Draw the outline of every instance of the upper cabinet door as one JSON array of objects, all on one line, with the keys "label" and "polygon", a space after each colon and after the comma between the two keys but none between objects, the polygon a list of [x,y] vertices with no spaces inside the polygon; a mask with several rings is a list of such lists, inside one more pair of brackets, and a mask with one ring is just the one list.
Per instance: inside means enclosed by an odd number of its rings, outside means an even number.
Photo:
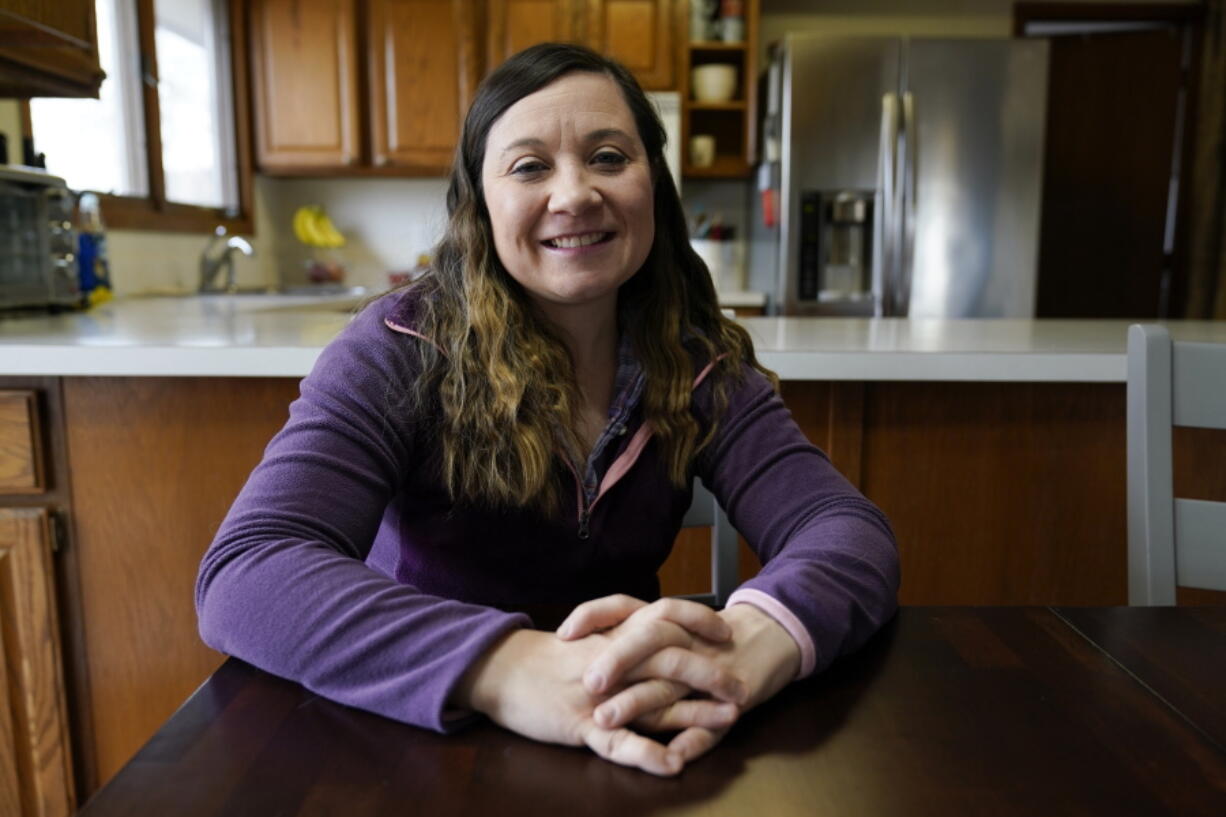
[{"label": "upper cabinet door", "polygon": [[369,0],[367,43],[369,65],[373,160],[376,166],[405,168],[411,172],[446,174],[459,138],[462,121],[479,81],[478,54],[473,4],[467,0]]},{"label": "upper cabinet door", "polygon": [[489,0],[486,51],[486,72],[491,71],[510,57],[529,46],[544,42],[581,42],[581,16],[583,0]]},{"label": "upper cabinet door", "polygon": [[358,81],[359,66],[355,0],[250,0],[251,62],[258,165],[263,169],[344,167],[355,165],[361,160],[361,144]]},{"label": "upper cabinet door", "polygon": [[674,39],[677,25],[674,19],[679,0],[588,0],[585,40],[590,47],[625,64],[646,90],[668,90],[676,88]]},{"label": "upper cabinet door", "polygon": [[71,97],[97,97],[103,74],[100,67],[93,0],[4,0],[0,15],[0,97],[60,96]]}]

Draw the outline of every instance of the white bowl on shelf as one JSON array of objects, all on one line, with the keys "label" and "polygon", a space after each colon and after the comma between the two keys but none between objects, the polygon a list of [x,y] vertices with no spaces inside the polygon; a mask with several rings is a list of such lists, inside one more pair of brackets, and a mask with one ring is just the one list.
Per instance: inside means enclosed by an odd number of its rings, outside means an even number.
[{"label": "white bowl on shelf", "polygon": [[737,79],[737,67],[729,64],[704,64],[693,68],[691,74],[691,90],[695,100],[701,102],[726,102],[731,100],[735,94]]}]

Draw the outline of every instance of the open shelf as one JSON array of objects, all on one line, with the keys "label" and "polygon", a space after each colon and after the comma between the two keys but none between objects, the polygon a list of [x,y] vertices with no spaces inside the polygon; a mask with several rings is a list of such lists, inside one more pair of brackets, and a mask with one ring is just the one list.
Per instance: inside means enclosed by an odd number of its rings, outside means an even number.
[{"label": "open shelf", "polygon": [[[749,177],[754,156],[756,101],[758,88],[756,43],[760,0],[744,0],[745,38],[743,42],[704,41],[688,42],[679,55],[682,103],[682,177],[709,179],[732,179]],[[691,72],[697,65],[728,64],[737,68],[737,82],[733,99],[726,102],[702,102],[691,98]],[[698,134],[714,136],[716,145],[715,160],[709,167],[696,167],[690,161],[690,138]]]},{"label": "open shelf", "polygon": [[733,100],[726,102],[710,102],[688,101],[684,103],[685,107],[694,111],[743,111],[747,109],[748,102],[743,100]]}]

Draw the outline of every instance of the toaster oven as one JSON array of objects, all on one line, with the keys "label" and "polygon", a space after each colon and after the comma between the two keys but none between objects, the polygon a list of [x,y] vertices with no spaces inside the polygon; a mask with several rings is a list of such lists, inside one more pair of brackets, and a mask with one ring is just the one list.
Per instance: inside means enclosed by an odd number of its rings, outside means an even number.
[{"label": "toaster oven", "polygon": [[77,236],[73,224],[74,198],[63,179],[32,168],[0,166],[0,309],[40,307],[77,306],[81,302],[77,264]]}]

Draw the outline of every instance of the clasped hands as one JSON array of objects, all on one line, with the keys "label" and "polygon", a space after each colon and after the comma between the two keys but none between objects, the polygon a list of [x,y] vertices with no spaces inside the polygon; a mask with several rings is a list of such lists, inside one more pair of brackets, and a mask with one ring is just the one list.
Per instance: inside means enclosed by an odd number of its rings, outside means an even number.
[{"label": "clasped hands", "polygon": [[[589,601],[577,607],[554,633],[531,630],[515,630],[490,649],[466,672],[452,698],[454,704],[482,712],[507,729],[544,742],[587,746],[604,759],[660,775],[672,775],[715,745],[743,712],[765,700],[794,678],[800,663],[799,649],[790,635],[769,615],[746,603],[717,612],[697,603],[667,598],[650,604],[622,594]],[[643,732],[677,732],[666,744]]]}]

